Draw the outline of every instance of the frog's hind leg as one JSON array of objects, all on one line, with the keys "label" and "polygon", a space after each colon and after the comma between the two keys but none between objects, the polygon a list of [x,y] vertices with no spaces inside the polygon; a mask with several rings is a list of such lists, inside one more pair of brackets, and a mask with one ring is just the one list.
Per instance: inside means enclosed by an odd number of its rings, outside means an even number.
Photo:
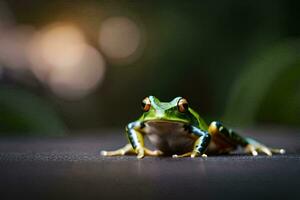
[{"label": "frog's hind leg", "polygon": [[282,154],[286,153],[284,149],[269,148],[263,144],[262,144],[251,138],[245,137],[243,137],[238,134],[230,129],[228,129],[222,125],[222,123],[215,121],[210,124],[208,131],[211,134],[213,139],[222,136],[225,142],[226,141],[234,147],[235,146],[240,146],[244,148],[245,152],[253,155],[254,156],[258,155],[258,153],[264,153],[269,156],[272,156],[273,153]]}]

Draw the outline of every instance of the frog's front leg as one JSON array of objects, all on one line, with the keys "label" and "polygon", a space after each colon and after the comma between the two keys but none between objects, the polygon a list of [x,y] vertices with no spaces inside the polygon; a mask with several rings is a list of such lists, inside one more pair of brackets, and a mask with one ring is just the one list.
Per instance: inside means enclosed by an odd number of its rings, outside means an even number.
[{"label": "frog's front leg", "polygon": [[137,154],[137,158],[142,158],[146,155],[153,156],[158,156],[162,155],[162,152],[158,150],[153,151],[145,147],[144,146],[144,140],[143,135],[141,131],[144,126],[144,124],[140,122],[131,122],[133,123],[129,123],[126,127],[126,133],[130,144],[125,145],[123,148],[118,149],[114,151],[101,151],[101,155],[106,156],[120,156],[128,154]]},{"label": "frog's front leg", "polygon": [[208,155],[204,154],[207,148],[210,141],[211,137],[209,133],[198,128],[193,126],[186,126],[186,128],[188,131],[190,133],[199,138],[194,143],[193,151],[185,153],[186,154],[177,155],[173,155],[173,158],[187,157],[189,156],[193,158],[198,156],[207,157],[207,156]]}]

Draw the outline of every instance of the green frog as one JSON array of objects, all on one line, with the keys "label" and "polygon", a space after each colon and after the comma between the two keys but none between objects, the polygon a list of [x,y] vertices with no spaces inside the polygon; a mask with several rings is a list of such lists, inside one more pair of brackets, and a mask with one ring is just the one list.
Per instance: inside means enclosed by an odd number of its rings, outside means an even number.
[{"label": "green frog", "polygon": [[[258,156],[258,153],[263,153],[270,156],[274,153],[284,154],[286,150],[282,149],[270,148],[251,138],[241,136],[234,131],[225,127],[220,121],[214,121],[207,125],[205,121],[200,117],[198,113],[191,108],[185,98],[177,97],[169,102],[162,102],[154,96],[150,96],[143,99],[142,104],[143,115],[137,120],[126,125],[126,132],[129,143],[122,148],[112,151],[101,151],[102,156],[120,156],[128,154],[136,154],[138,159],[148,156],[171,156],[175,158],[186,157],[188,156],[193,158],[199,156],[206,157],[211,154],[226,154],[236,150],[239,146],[244,148],[245,152],[254,156]],[[157,149],[151,150],[145,147],[144,142],[145,135]]]}]

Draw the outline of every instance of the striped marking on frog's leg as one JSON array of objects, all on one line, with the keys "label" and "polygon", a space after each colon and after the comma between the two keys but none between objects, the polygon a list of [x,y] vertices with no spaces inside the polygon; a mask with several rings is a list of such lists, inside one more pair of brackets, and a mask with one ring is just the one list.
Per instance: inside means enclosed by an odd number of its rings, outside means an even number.
[{"label": "striped marking on frog's leg", "polygon": [[125,129],[126,129],[127,138],[128,138],[130,144],[125,145],[123,148],[118,149],[114,151],[103,151],[102,150],[101,155],[106,156],[116,156],[120,155],[121,156],[127,154],[133,153],[137,154],[137,158],[143,158],[145,154],[144,143],[143,135],[142,134],[139,130],[140,130],[143,128],[143,124],[140,122],[132,122],[127,125]]},{"label": "striped marking on frog's leg", "polygon": [[212,136],[212,143],[214,144],[213,153],[221,154],[228,153],[229,153],[237,149],[238,145],[244,147],[248,144],[244,137],[241,136],[232,130],[225,127],[222,123],[217,121],[213,121],[209,126],[208,131]]},{"label": "striped marking on frog's leg", "polygon": [[193,150],[190,152],[184,153],[186,154],[176,155],[176,154],[171,157],[175,158],[178,158],[185,157],[189,156],[193,158],[198,156],[207,157],[207,156],[205,153],[206,150],[210,141],[211,137],[209,133],[198,128],[193,126],[186,126],[185,129],[190,133],[199,138],[195,141]]},{"label": "striped marking on frog's leg", "polygon": [[144,139],[143,135],[140,131],[144,126],[144,124],[138,121],[134,122],[132,122],[127,125],[126,127],[126,131],[127,137],[133,149],[137,155],[137,158],[140,159],[144,157],[145,155],[144,143]]},{"label": "striped marking on frog's leg", "polygon": [[248,144],[246,139],[238,134],[232,130],[225,127],[222,123],[217,121],[213,121],[209,126],[208,130],[210,134],[214,136],[215,135],[219,135],[229,142],[230,143],[236,145],[245,146]]}]

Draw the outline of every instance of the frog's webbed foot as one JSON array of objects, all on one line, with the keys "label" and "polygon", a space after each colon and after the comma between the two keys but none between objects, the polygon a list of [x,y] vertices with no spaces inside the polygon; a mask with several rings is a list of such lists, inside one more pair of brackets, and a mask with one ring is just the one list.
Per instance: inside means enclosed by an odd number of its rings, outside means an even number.
[{"label": "frog's webbed foot", "polygon": [[141,159],[142,158],[145,156],[160,156],[164,153],[158,150],[151,150],[145,147],[140,147],[136,148],[136,150],[133,149],[131,144],[128,144],[121,148],[114,151],[101,151],[101,155],[104,156],[121,156],[129,154],[137,154],[137,158]]},{"label": "frog's webbed foot", "polygon": [[269,156],[272,156],[273,153],[280,154],[284,154],[285,152],[285,150],[283,149],[270,148],[252,139],[248,138],[247,137],[247,142],[248,140],[249,144],[245,146],[245,152],[254,155],[252,156],[257,156],[259,152],[260,153],[263,153]]},{"label": "frog's webbed foot", "polygon": [[203,157],[207,157],[207,155],[205,154],[200,155],[200,153],[193,151],[189,152],[188,152],[184,154],[179,155],[175,154],[171,156],[174,158],[178,158],[189,157],[193,158],[201,156]]}]

